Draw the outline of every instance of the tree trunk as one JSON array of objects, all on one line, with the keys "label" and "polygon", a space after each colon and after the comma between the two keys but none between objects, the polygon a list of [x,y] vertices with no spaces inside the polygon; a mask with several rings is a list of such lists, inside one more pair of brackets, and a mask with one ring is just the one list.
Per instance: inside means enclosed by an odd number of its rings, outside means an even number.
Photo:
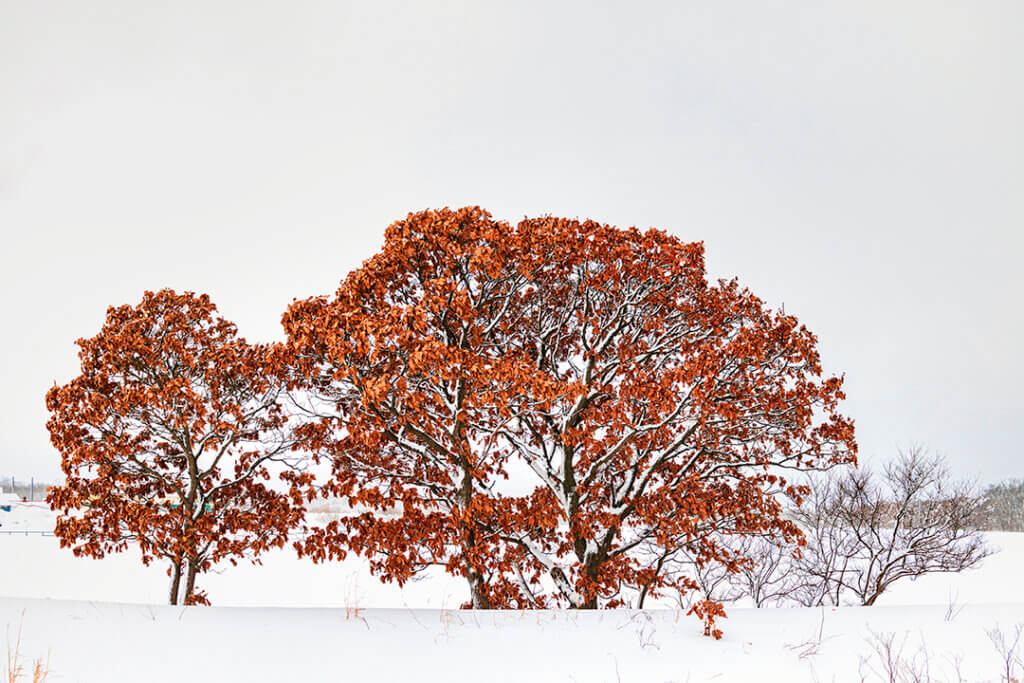
[{"label": "tree trunk", "polygon": [[[462,523],[464,527],[464,535],[462,541],[463,564],[466,569],[466,577],[469,584],[471,599],[470,603],[473,609],[491,609],[492,605],[488,596],[483,578],[473,565],[472,559],[475,554],[477,539],[475,521],[470,518],[467,522],[464,518]],[[470,509],[473,496],[473,483],[471,465],[468,455],[463,455],[461,464],[462,468],[462,480],[458,496],[459,505],[464,511]],[[460,439],[465,454],[470,453],[470,445],[464,435],[465,431],[463,423],[458,422],[455,428],[456,434]],[[462,401],[462,389],[460,384],[459,395],[459,405]]]},{"label": "tree trunk", "polygon": [[471,595],[471,605],[473,609],[493,609],[489,597],[486,592],[483,580],[479,574],[474,570],[470,569],[467,578],[469,584]]},{"label": "tree trunk", "polygon": [[194,592],[196,575],[197,571],[196,563],[191,558],[188,562],[188,566],[185,590],[183,604],[188,604]]},{"label": "tree trunk", "polygon": [[875,582],[875,588],[872,594],[863,601],[863,606],[872,606],[885,590],[886,586],[882,584],[882,580],[880,579]]},{"label": "tree trunk", "polygon": [[177,605],[181,580],[181,561],[173,561],[171,569],[171,580],[169,600],[169,605]]},{"label": "tree trunk", "polygon": [[[597,585],[597,579],[602,565],[607,558],[603,550],[599,548],[597,552],[588,555],[580,551],[589,545],[580,538],[577,542],[578,549],[577,554],[581,560],[585,560],[582,572],[585,579],[585,586],[592,587]],[[577,609],[596,610],[598,607],[598,591],[592,588],[587,591],[589,595],[583,595],[584,601]]]}]

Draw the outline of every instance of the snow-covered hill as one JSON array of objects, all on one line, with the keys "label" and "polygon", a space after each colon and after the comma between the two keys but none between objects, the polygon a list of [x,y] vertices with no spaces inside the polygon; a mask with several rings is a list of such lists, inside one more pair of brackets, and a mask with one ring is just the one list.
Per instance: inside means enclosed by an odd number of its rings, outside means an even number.
[{"label": "snow-covered hill", "polygon": [[267,555],[262,566],[239,566],[200,579],[215,608],[161,606],[168,581],[162,567],[143,568],[134,552],[98,560],[75,558],[52,537],[23,532],[52,529],[52,515],[43,507],[20,506],[0,519],[0,530],[20,533],[0,535],[0,626],[6,627],[10,645],[21,628],[21,654],[28,659],[50,656],[51,680],[105,683],[194,680],[199,681],[704,681],[833,681],[887,680],[885,649],[908,670],[928,671],[931,680],[999,681],[1004,666],[988,632],[997,627],[1012,640],[1015,624],[1024,624],[1024,534],[989,534],[989,541],[1002,549],[974,571],[899,584],[873,608],[779,609],[729,609],[722,642],[703,637],[699,622],[675,610],[580,612],[468,612],[455,609],[466,597],[461,581],[437,575],[401,588],[376,582],[359,559],[317,566],[285,550]]}]

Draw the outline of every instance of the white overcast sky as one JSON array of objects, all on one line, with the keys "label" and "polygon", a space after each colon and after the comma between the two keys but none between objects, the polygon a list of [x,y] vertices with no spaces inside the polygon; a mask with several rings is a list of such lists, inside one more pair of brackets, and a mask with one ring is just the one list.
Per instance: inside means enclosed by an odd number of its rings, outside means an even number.
[{"label": "white overcast sky", "polygon": [[251,342],[281,338],[279,317],[291,299],[332,292],[341,278],[379,248],[386,225],[413,210],[478,203],[503,220],[550,214],[668,230],[684,239],[705,241],[710,277],[737,277],[766,301],[794,313],[818,335],[826,369],[847,374],[846,413],[856,419],[863,460],[882,459],[914,441],[947,455],[957,473],[985,481],[1024,476],[1023,254],[1024,250],[1024,5],[1017,0],[793,2],[481,2],[242,2],[238,0],[0,0],[0,474],[53,479],[60,470],[45,429],[44,392],[77,374],[75,338],[96,334],[108,305],[137,302],[146,288],[206,291]]}]

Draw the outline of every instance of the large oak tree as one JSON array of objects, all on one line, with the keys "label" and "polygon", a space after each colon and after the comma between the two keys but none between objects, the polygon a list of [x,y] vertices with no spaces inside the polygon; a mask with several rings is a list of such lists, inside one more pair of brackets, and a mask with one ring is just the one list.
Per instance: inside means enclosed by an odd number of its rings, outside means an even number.
[{"label": "large oak tree", "polygon": [[649,548],[670,554],[683,547],[701,561],[731,561],[709,532],[771,533],[798,540],[799,531],[783,517],[780,498],[800,499],[803,489],[789,485],[784,473],[854,460],[853,422],[838,414],[842,381],[823,376],[814,338],[793,316],[774,312],[734,281],[707,283],[701,243],[685,243],[660,231],[621,230],[600,224],[552,218],[525,220],[513,228],[477,208],[419,212],[389,226],[383,250],[344,280],[335,296],[296,302],[284,316],[294,387],[307,393],[315,419],[300,430],[305,446],[334,465],[328,492],[380,510],[397,506],[401,513],[384,520],[372,513],[341,520],[313,534],[302,549],[317,557],[342,556],[348,548],[368,554],[383,577],[403,581],[423,567],[439,563],[468,578],[473,606],[608,606],[679,585]]}]

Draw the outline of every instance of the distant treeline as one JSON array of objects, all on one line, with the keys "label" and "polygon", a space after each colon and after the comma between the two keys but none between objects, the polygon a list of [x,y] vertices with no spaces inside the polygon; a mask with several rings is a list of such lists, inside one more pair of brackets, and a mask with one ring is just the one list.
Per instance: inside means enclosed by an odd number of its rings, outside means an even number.
[{"label": "distant treeline", "polygon": [[55,485],[51,482],[47,482],[33,479],[25,480],[18,480],[11,476],[0,476],[0,492],[7,494],[12,493],[27,501],[44,501],[48,490]]},{"label": "distant treeline", "polygon": [[987,487],[983,494],[985,505],[982,512],[983,518],[979,522],[979,527],[985,530],[994,531],[1001,531],[1024,532],[1024,479],[1010,479]]}]

